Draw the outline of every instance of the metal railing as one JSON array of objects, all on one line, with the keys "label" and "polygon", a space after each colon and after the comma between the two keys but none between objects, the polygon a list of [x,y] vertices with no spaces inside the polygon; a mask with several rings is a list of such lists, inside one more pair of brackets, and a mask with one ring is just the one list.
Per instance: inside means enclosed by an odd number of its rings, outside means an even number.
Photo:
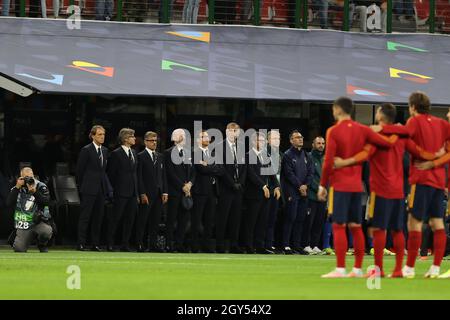
[{"label": "metal railing", "polygon": [[347,31],[390,32],[437,32],[450,33],[450,0],[0,0],[1,15],[14,15],[22,17],[47,17],[66,18],[72,14],[74,10],[68,10],[69,6],[74,5],[80,8],[82,19],[108,20],[138,22],[221,24],[264,25],[297,28],[331,28]]}]

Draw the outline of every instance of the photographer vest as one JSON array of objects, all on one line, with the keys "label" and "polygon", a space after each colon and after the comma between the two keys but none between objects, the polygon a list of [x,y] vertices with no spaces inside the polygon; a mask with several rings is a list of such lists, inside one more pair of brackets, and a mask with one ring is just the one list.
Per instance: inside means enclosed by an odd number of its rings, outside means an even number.
[{"label": "photographer vest", "polygon": [[[31,228],[35,224],[36,220],[36,215],[39,209],[34,196],[26,191],[25,189],[21,189],[18,195],[14,215],[15,227],[16,229],[27,230]],[[48,207],[46,206],[41,214],[45,217],[50,216]],[[41,183],[37,180],[36,188],[39,188]]]}]

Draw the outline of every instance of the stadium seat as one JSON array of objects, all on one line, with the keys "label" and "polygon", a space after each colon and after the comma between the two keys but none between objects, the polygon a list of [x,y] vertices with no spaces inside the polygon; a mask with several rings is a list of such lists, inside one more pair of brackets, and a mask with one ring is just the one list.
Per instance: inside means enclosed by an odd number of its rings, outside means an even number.
[{"label": "stadium seat", "polygon": [[68,163],[61,162],[57,162],[56,165],[56,175],[59,176],[65,176],[69,175],[69,167]]},{"label": "stadium seat", "polygon": [[[56,214],[55,221],[59,231],[57,239],[58,243],[63,243],[65,239],[62,238],[62,235],[67,236],[72,240],[76,239],[76,229],[78,218],[78,214],[70,214],[70,212],[79,212],[80,200],[78,191],[75,180],[75,177],[67,175],[63,176],[54,176],[52,179],[52,183],[56,199]],[[76,210],[70,210],[70,209],[75,207]]]}]

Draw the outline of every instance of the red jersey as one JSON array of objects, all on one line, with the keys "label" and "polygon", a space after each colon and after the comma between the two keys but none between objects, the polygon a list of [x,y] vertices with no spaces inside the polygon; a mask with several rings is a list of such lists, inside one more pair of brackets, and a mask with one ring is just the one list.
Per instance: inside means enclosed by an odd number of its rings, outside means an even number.
[{"label": "red jersey", "polygon": [[321,185],[325,187],[328,186],[333,187],[335,191],[344,192],[363,192],[362,181],[362,164],[337,169],[333,169],[335,156],[346,159],[351,157],[363,149],[364,146],[368,143],[387,148],[391,147],[396,141],[398,137],[394,136],[387,138],[380,135],[374,132],[368,127],[351,120],[342,120],[327,130],[325,158],[323,166],[321,181]]},{"label": "red jersey", "polygon": [[355,160],[359,162],[364,161],[369,157],[370,177],[370,191],[375,193],[378,196],[388,199],[403,199],[404,197],[403,159],[405,150],[406,139],[399,139],[392,148],[378,148],[372,145],[368,145],[363,148],[366,150],[366,156],[364,157],[355,156]]},{"label": "red jersey", "polygon": [[[409,134],[411,140],[419,147],[429,152],[436,153],[443,147],[448,137],[448,123],[441,119],[428,114],[420,114],[410,118],[405,126]],[[428,170],[420,170],[415,167],[414,162],[422,159],[411,153],[411,162],[409,176],[409,183],[412,185],[416,184],[427,185],[439,189],[445,189],[446,174],[444,167],[438,167]],[[394,133],[390,131],[391,126],[385,126],[382,131],[383,133],[387,134]]]}]

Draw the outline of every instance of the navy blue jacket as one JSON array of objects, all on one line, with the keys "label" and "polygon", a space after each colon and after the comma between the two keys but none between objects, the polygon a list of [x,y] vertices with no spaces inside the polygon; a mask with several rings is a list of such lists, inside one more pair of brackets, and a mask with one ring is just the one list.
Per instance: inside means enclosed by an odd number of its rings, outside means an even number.
[{"label": "navy blue jacket", "polygon": [[312,181],[313,171],[312,162],[307,152],[303,149],[299,150],[293,147],[292,147],[284,153],[281,164],[281,189],[286,201],[290,198],[295,199],[299,199],[301,196],[299,190],[298,190],[301,185],[310,185]]}]

